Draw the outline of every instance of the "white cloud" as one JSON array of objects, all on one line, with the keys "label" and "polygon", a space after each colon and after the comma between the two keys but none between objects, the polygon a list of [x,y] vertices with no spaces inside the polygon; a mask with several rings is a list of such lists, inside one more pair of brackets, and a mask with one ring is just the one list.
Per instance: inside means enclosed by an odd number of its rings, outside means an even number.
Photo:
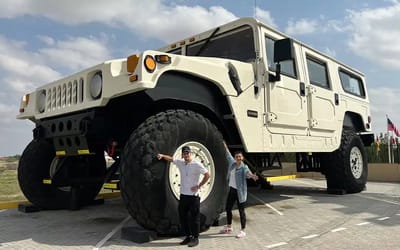
[{"label": "white cloud", "polygon": [[325,48],[325,53],[330,56],[334,58],[336,58],[336,51],[330,48]]},{"label": "white cloud", "polygon": [[12,55],[0,55],[0,68],[6,71],[10,74],[19,76],[28,79],[32,82],[37,82],[54,78],[59,76],[59,74],[48,66],[37,63],[33,60],[28,58],[19,58]]},{"label": "white cloud", "polygon": [[38,50],[39,53],[46,61],[57,64],[63,67],[73,71],[79,70],[94,65],[111,58],[110,52],[107,48],[107,43],[98,38],[91,37],[91,38],[78,37],[74,37],[64,41],[53,41],[52,46],[46,47]]},{"label": "white cloud", "polygon": [[351,27],[347,22],[339,20],[329,20],[323,25],[322,30],[325,32],[346,32],[351,30]]},{"label": "white cloud", "polygon": [[0,35],[0,71],[2,83],[9,87],[20,95],[28,90],[32,90],[32,86],[36,86],[40,83],[46,82],[52,79],[60,77],[59,73],[47,65],[43,56],[37,54],[26,50],[25,46],[25,42],[10,40]]},{"label": "white cloud", "polygon": [[8,105],[1,103],[0,104],[0,118],[1,116],[0,123],[1,127],[2,127],[15,121],[15,115],[18,110],[19,107],[18,107],[14,105]]},{"label": "white cloud", "polygon": [[[165,42],[172,42],[206,30],[227,22],[236,19],[234,15],[221,7],[215,6],[208,9],[198,6],[193,7],[183,6],[177,6],[173,8],[168,8],[164,6],[159,6],[164,8],[160,13],[142,13],[144,15],[139,23],[137,17],[131,16],[129,20],[124,20],[125,24],[135,31],[140,33],[142,36],[147,37],[156,38]],[[148,18],[148,15],[152,15],[152,18]]]},{"label": "white cloud", "polygon": [[276,28],[277,26],[274,20],[269,11],[266,11],[258,7],[256,7],[255,10],[255,15],[257,19],[258,20],[266,24],[271,26],[272,27]]},{"label": "white cloud", "polygon": [[348,17],[352,25],[352,34],[349,43],[349,47],[357,54],[368,59],[374,63],[378,63],[387,68],[396,69],[400,69],[400,31],[399,27],[400,19],[400,4],[397,2],[393,2],[392,6],[374,9],[367,9],[359,11],[349,11],[349,15]]},{"label": "white cloud", "polygon": [[[60,22],[68,24],[75,24],[93,22],[101,20],[110,22],[117,12],[121,12],[129,2],[129,0],[120,0],[118,4],[113,3],[110,1],[100,0],[93,3],[92,1],[84,0],[59,1],[45,0],[2,0],[2,8],[0,8],[0,17],[7,18],[13,18],[25,15],[41,16]],[[133,0],[132,5],[136,4]]]},{"label": "white cloud", "polygon": [[54,38],[42,36],[38,38],[45,42],[45,46],[39,49],[35,52],[28,51],[25,47],[25,43],[17,41],[9,40],[0,35],[0,70],[2,77],[2,81],[20,94],[29,90],[31,91],[33,86],[38,86],[61,77],[63,75],[58,71],[63,68],[65,73],[69,73],[78,70],[91,66],[111,58],[111,54],[107,47],[107,39],[103,35],[99,38],[93,37],[88,38],[82,37],[71,37],[66,40],[55,40]]},{"label": "white cloud", "polygon": [[[111,58],[109,50],[107,48],[107,37],[103,35],[99,37],[71,37],[66,40],[57,40],[51,37],[43,36],[38,36],[38,39],[44,43],[45,46],[33,52],[28,50],[25,42],[10,40],[0,35],[0,82],[2,86],[0,94],[0,142],[3,146],[8,141],[15,141],[16,145],[23,146],[27,144],[31,137],[31,131],[34,124],[15,120],[19,107],[19,102],[22,95],[33,90],[39,86],[54,80],[61,78],[62,74],[59,69],[64,69],[63,73],[69,74],[79,69],[85,68]],[[5,155],[15,154],[15,148],[6,149],[1,148],[0,156]]]},{"label": "white cloud", "polygon": [[0,156],[8,156],[17,154],[21,154],[23,150],[28,144],[32,139],[32,131],[34,124],[27,120],[16,121],[15,116],[18,111],[18,107],[14,106],[10,106],[0,103],[0,116],[5,117],[0,120],[0,146]]},{"label": "white cloud", "polygon": [[371,111],[371,115],[373,119],[372,124],[373,131],[376,133],[382,132],[386,132],[386,125],[387,127],[386,118],[387,114],[391,120],[396,124],[396,126],[400,128],[400,111],[398,107],[400,106],[400,98],[398,98],[400,95],[400,89],[394,88],[383,87],[381,88],[375,88],[369,89],[369,95]]},{"label": "white cloud", "polygon": [[167,1],[157,0],[148,1],[136,0],[121,0],[117,3],[107,0],[96,0],[95,2],[86,0],[55,1],[51,0],[7,0],[2,2],[2,6],[6,6],[6,8],[0,10],[0,17],[7,18],[11,18],[25,15],[40,16],[48,18],[55,21],[69,25],[75,25],[96,22],[103,23],[107,25],[124,29],[127,28],[139,33],[141,37],[156,38],[165,42],[170,42],[181,39],[235,19],[236,16],[222,7],[218,6],[213,6],[208,9],[200,6],[168,5]]},{"label": "white cloud", "polygon": [[2,0],[2,5],[0,9],[0,17],[3,18],[11,18],[15,17],[19,15],[23,15],[23,14],[28,12],[29,10],[29,6],[27,6],[27,1],[25,0],[4,0],[3,2]]},{"label": "white cloud", "polygon": [[285,32],[291,35],[300,35],[313,33],[316,29],[318,25],[318,22],[315,20],[310,20],[303,18],[297,21],[290,20],[288,21],[288,25],[285,30]]},{"label": "white cloud", "polygon": [[38,86],[34,84],[34,83],[27,78],[20,77],[11,75],[10,75],[0,79],[4,82],[8,83],[11,90],[15,91],[15,96],[21,96],[26,93],[31,92]]},{"label": "white cloud", "polygon": [[[20,106],[12,105],[5,103],[0,103],[0,141],[0,156],[6,156],[18,154],[21,154],[24,147],[28,144],[32,137],[33,122],[28,121],[16,121],[16,115]],[[1,101],[4,101],[3,97]]]},{"label": "white cloud", "polygon": [[54,45],[55,41],[52,37],[41,35],[36,36],[38,37],[38,39],[45,43],[45,44],[50,46]]}]

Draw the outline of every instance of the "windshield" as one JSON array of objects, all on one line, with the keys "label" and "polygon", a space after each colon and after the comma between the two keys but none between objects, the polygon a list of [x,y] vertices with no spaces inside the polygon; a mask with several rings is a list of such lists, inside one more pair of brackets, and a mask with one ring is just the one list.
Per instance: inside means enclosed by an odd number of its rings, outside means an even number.
[{"label": "windshield", "polygon": [[214,57],[232,59],[241,61],[246,62],[250,62],[255,60],[256,56],[255,52],[254,37],[253,31],[250,26],[243,26],[239,28],[228,32],[227,32],[213,36],[205,46],[206,40],[201,41],[188,46],[186,55],[191,56],[197,56]]}]

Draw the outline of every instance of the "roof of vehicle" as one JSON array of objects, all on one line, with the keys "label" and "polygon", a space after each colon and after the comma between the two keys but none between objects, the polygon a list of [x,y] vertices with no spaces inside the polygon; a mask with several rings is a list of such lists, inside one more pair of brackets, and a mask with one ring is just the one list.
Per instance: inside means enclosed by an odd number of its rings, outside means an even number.
[{"label": "roof of vehicle", "polygon": [[167,52],[192,43],[206,39],[213,34],[216,29],[220,29],[215,33],[222,33],[244,25],[249,25],[252,27],[262,27],[269,30],[283,38],[290,38],[296,43],[314,52],[319,54],[328,59],[333,61],[343,67],[359,75],[364,76],[362,72],[339,61],[331,56],[319,51],[312,47],[272,27],[268,25],[263,23],[256,19],[251,17],[243,17],[213,28],[203,32],[193,35],[189,37],[170,44],[157,50]]}]

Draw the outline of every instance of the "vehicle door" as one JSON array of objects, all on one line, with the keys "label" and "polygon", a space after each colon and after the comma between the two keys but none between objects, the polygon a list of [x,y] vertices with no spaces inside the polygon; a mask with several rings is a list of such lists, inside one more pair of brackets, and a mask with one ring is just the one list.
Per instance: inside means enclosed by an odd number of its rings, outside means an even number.
[{"label": "vehicle door", "polygon": [[[299,61],[300,49],[298,45],[294,45],[295,55],[296,53],[295,60],[281,62],[281,79],[277,81],[267,81],[265,88],[266,127],[270,133],[298,135],[307,135],[309,126],[308,121],[307,100],[305,90],[306,86],[299,78],[299,70],[297,61]],[[274,60],[274,45],[275,41],[282,38],[266,33],[265,34],[265,50],[267,61],[267,69],[270,75],[275,75],[276,67]]]},{"label": "vehicle door", "polygon": [[303,59],[302,60],[305,64],[304,78],[307,86],[308,117],[311,136],[316,136],[331,137],[333,132],[337,129],[337,107],[339,104],[339,94],[335,91],[330,74],[330,70],[333,70],[333,65],[331,65],[332,61],[326,57],[302,45],[301,50]]}]

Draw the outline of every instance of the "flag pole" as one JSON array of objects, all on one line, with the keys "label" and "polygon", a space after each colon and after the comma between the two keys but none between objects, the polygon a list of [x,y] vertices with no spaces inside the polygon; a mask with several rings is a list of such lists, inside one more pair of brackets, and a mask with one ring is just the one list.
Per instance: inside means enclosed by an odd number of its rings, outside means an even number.
[{"label": "flag pole", "polygon": [[391,141],[390,140],[390,133],[388,125],[388,116],[386,113],[387,123],[387,137],[388,153],[388,163],[391,163],[391,158],[390,145]]}]

